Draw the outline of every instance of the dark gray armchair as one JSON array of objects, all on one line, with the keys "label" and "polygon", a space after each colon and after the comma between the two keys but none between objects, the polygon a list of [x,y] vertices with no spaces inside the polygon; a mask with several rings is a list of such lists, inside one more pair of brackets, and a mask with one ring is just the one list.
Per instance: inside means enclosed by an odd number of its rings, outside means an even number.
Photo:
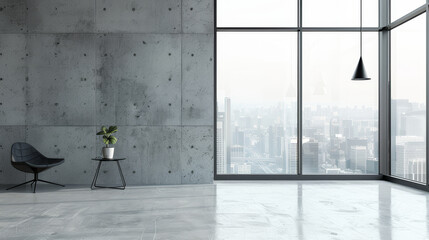
[{"label": "dark gray armchair", "polygon": [[55,166],[62,164],[65,160],[61,158],[48,158],[43,155],[34,148],[34,147],[27,143],[21,142],[17,142],[12,145],[11,150],[11,162],[12,166],[19,170],[23,172],[30,173],[34,173],[34,179],[17,185],[9,188],[7,190],[24,185],[30,183],[34,186],[33,193],[37,192],[36,191],[37,182],[39,181],[60,186],[64,187],[64,185],[59,184],[39,179],[37,174],[48,169]]}]

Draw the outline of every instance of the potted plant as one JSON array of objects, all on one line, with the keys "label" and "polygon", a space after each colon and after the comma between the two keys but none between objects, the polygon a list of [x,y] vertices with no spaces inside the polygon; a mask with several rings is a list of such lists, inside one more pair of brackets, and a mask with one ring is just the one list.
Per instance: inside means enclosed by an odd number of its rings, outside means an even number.
[{"label": "potted plant", "polygon": [[110,159],[112,159],[114,154],[114,148],[109,146],[110,144],[112,145],[116,143],[117,142],[117,138],[112,135],[114,133],[118,131],[118,130],[117,126],[111,126],[108,128],[104,126],[102,126],[101,129],[96,135],[100,135],[104,136],[102,138],[103,142],[105,145],[102,150],[103,158]]}]

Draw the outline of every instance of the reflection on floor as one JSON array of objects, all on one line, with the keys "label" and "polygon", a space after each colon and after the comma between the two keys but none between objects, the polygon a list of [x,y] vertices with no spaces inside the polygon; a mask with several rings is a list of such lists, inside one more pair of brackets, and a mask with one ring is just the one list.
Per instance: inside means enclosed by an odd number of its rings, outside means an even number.
[{"label": "reflection on floor", "polygon": [[213,185],[156,186],[130,187],[125,190],[99,189],[91,191],[88,187],[69,187],[64,189],[40,184],[37,194],[30,193],[30,188],[23,188],[10,191],[0,190],[0,239],[172,239],[265,239],[306,239],[310,240],[333,239],[429,239],[429,193],[424,192],[381,181],[281,181],[265,182],[218,182]]}]

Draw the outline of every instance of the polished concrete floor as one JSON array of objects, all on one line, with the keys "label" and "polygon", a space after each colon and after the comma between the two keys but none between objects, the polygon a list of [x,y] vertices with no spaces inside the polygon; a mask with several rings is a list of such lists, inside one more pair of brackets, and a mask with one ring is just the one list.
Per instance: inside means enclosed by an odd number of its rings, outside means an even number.
[{"label": "polished concrete floor", "polygon": [[335,239],[429,239],[429,193],[382,181],[281,181],[265,182],[218,182],[212,185],[153,186],[137,187],[129,187],[125,190],[101,189],[92,191],[86,186],[77,186],[62,188],[40,184],[38,193],[32,195],[29,188],[22,188],[11,191],[0,190],[0,239],[174,239],[256,239],[260,240],[273,239],[305,239],[312,240]]}]

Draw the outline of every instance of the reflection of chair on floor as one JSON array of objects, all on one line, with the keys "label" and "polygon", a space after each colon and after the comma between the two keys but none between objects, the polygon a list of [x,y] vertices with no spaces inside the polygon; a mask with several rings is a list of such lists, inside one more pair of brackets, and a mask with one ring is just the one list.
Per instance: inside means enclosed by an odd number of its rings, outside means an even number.
[{"label": "reflection of chair on floor", "polygon": [[36,189],[37,182],[39,181],[60,186],[64,187],[64,185],[59,184],[39,179],[37,174],[48,169],[55,166],[62,164],[64,161],[64,159],[54,158],[48,158],[43,155],[39,152],[32,146],[30,144],[21,142],[17,142],[12,145],[11,152],[11,162],[12,166],[19,170],[23,172],[30,173],[34,173],[34,179],[12,187],[8,188],[7,190],[30,183],[34,186],[33,193],[35,193]]}]

